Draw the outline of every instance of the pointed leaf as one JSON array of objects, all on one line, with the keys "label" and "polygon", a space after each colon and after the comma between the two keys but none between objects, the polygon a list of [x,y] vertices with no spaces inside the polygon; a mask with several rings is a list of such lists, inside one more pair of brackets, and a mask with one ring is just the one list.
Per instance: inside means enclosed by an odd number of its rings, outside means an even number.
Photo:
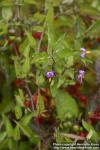
[{"label": "pointed leaf", "polygon": [[5,131],[3,132],[1,132],[0,135],[0,143],[6,138],[7,134],[7,132]]},{"label": "pointed leaf", "polygon": [[27,114],[22,117],[21,122],[23,124],[28,125],[32,118],[38,114],[36,112],[32,112],[34,113]]},{"label": "pointed leaf", "polygon": [[67,62],[67,66],[68,68],[72,66],[74,62],[74,57],[73,56],[69,56]]},{"label": "pointed leaf", "polygon": [[11,123],[7,116],[3,115],[3,118],[6,129],[7,134],[9,137],[13,137],[13,128]]},{"label": "pointed leaf", "polygon": [[15,128],[13,134],[14,132],[14,140],[16,141],[20,140],[20,130],[18,124]]},{"label": "pointed leaf", "polygon": [[26,34],[29,42],[32,47],[35,47],[36,46],[36,42],[31,33],[27,31],[26,30]]},{"label": "pointed leaf", "polygon": [[20,106],[16,105],[15,108],[15,113],[16,119],[20,119],[22,116],[22,110]]},{"label": "pointed leaf", "polygon": [[16,121],[16,123],[23,132],[24,134],[25,135],[30,138],[31,138],[32,134],[32,133],[31,129],[27,126],[26,126],[21,123]]},{"label": "pointed leaf", "polygon": [[9,21],[10,20],[12,16],[12,12],[11,7],[3,7],[2,10],[2,16],[4,20]]},{"label": "pointed leaf", "polygon": [[22,67],[23,77],[25,77],[29,74],[30,68],[30,59],[28,55],[25,59],[24,63]]}]

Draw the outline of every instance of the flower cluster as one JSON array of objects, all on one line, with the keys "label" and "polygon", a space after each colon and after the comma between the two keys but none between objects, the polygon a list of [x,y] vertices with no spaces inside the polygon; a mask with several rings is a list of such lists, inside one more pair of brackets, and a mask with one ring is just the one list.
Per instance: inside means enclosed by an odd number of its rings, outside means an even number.
[{"label": "flower cluster", "polygon": [[53,78],[55,76],[55,72],[54,71],[50,71],[46,73],[46,77],[49,78]]},{"label": "flower cluster", "polygon": [[83,83],[84,75],[85,75],[85,71],[83,70],[79,70],[78,79],[78,80],[80,83],[81,85]]},{"label": "flower cluster", "polygon": [[86,56],[86,49],[84,48],[80,48],[81,52],[82,51],[80,55],[82,57],[80,58],[85,58]]},{"label": "flower cluster", "polygon": [[[83,70],[79,70],[78,79],[79,83],[82,84],[83,82],[84,77],[85,73],[85,71]],[[87,51],[86,50],[85,48],[80,48],[81,52],[80,56],[81,58],[85,58],[86,56]]]}]

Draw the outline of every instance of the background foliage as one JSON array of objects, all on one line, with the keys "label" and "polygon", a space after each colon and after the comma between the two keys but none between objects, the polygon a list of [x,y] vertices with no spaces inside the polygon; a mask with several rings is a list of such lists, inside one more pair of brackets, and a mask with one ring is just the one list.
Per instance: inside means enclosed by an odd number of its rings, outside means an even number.
[{"label": "background foliage", "polygon": [[[97,104],[99,107],[100,91],[99,83],[100,75],[98,75],[100,68],[99,66],[100,62],[99,58],[100,54],[99,47],[100,49],[100,1],[98,0],[24,0],[0,0],[0,75],[0,141],[0,150],[14,149],[18,150],[37,149],[52,149],[52,142],[69,143],[73,143],[75,139],[78,142],[91,142],[98,143],[100,140],[100,131],[99,133],[100,125],[100,108],[97,109]],[[85,70],[85,78],[81,86],[77,80],[78,73],[80,69]],[[84,59],[80,57],[81,51],[79,49],[83,47],[87,48],[87,54]],[[55,74],[52,78],[47,78],[46,73],[54,70]]]}]

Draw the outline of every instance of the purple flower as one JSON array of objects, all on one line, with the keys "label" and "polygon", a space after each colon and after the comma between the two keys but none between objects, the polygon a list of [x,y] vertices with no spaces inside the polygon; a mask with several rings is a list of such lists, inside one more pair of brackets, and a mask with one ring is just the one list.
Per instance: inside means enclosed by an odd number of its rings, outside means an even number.
[{"label": "purple flower", "polygon": [[84,48],[80,48],[81,51],[86,52],[86,49]]},{"label": "purple flower", "polygon": [[51,78],[55,76],[55,72],[54,71],[50,71],[46,73],[46,77],[49,78]]},{"label": "purple flower", "polygon": [[79,55],[83,58],[85,58],[86,54],[86,49],[84,48],[80,48],[80,50],[83,52]]},{"label": "purple flower", "polygon": [[83,52],[79,55],[83,58],[85,58],[86,54],[86,52]]},{"label": "purple flower", "polygon": [[83,83],[84,75],[85,75],[85,71],[83,70],[79,70],[78,79],[78,80],[80,83],[81,85]]}]

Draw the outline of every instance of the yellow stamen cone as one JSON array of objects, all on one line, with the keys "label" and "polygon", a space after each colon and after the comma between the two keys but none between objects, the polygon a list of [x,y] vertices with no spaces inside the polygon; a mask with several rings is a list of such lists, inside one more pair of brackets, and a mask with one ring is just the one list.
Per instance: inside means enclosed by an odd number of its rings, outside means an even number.
[{"label": "yellow stamen cone", "polygon": [[49,82],[51,82],[51,78],[49,78]]},{"label": "yellow stamen cone", "polygon": [[90,51],[86,51],[86,55],[87,54],[93,53]]}]

